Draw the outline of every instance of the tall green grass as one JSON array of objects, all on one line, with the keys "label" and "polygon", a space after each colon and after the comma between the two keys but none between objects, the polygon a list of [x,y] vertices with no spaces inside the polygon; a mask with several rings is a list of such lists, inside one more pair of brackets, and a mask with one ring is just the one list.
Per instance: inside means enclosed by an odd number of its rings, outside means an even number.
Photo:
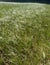
[{"label": "tall green grass", "polygon": [[36,4],[32,3],[34,4],[0,4],[0,65],[50,65],[50,5],[44,4],[40,4],[34,3]]}]

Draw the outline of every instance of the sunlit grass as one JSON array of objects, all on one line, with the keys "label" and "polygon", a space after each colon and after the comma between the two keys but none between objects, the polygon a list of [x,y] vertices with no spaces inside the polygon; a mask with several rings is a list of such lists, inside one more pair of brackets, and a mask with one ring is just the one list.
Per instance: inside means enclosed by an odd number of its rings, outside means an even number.
[{"label": "sunlit grass", "polygon": [[8,65],[6,64],[11,65],[50,65],[50,5],[44,4],[40,4],[34,3],[36,4],[0,4],[0,65],[5,65],[3,64]]}]

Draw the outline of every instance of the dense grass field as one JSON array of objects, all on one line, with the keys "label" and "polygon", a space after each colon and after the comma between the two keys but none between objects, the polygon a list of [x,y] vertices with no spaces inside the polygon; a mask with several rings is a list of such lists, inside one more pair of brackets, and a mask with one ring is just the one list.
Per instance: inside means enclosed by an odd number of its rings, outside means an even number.
[{"label": "dense grass field", "polygon": [[18,3],[20,4],[11,4],[13,3],[9,4],[5,3],[0,3],[0,65],[50,65],[50,5],[48,4],[44,4],[34,3],[30,4],[32,3],[26,4],[26,3],[24,4],[20,3],[22,4]]}]

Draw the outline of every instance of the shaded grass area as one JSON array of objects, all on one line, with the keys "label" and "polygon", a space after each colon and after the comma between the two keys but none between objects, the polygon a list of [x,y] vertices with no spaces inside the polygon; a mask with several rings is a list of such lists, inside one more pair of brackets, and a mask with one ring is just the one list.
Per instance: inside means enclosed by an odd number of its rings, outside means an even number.
[{"label": "shaded grass area", "polygon": [[50,65],[50,5],[33,3],[34,4],[0,4],[0,65]]}]

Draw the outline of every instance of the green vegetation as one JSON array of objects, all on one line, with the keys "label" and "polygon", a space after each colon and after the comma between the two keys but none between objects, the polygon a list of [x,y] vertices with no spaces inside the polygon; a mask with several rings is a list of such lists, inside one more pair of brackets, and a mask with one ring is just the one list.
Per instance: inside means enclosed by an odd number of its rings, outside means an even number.
[{"label": "green vegetation", "polygon": [[44,4],[40,4],[34,3],[36,4],[0,4],[0,65],[50,65],[50,5]]}]

